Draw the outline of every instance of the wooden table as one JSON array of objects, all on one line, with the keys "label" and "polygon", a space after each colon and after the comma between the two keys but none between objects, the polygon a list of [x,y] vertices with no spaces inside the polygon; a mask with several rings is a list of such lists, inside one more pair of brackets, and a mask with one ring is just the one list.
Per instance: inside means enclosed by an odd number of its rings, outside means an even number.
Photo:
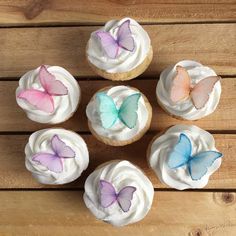
[{"label": "wooden table", "polygon": [[[59,0],[49,1],[15,0],[0,1],[0,145],[0,235],[71,235],[108,236],[122,235],[149,236],[190,235],[194,236],[213,235],[236,235],[236,91],[236,0],[218,0],[203,1],[185,0],[125,0],[119,1]],[[154,53],[154,58],[149,68],[142,76],[125,84],[135,86],[147,95],[153,107],[154,114],[150,131],[138,142],[125,147],[109,147],[97,141],[88,131],[85,108],[93,93],[104,86],[119,84],[99,78],[92,72],[85,60],[85,46],[91,32],[110,19],[123,17],[130,16],[141,22],[151,37]],[[30,134],[39,129],[52,126],[35,123],[26,118],[24,113],[17,105],[15,99],[15,91],[20,76],[27,71],[35,68],[41,64],[58,65],[67,68],[78,80],[83,93],[82,103],[74,117],[60,126],[76,131],[82,135],[88,145],[90,153],[90,166],[81,178],[71,184],[51,187],[38,184],[24,167],[24,147]],[[211,132],[216,140],[216,146],[224,155],[222,166],[210,179],[206,189],[186,191],[177,191],[161,184],[147,165],[145,154],[148,143],[156,133],[172,125],[180,123],[194,124]],[[155,195],[152,209],[143,221],[123,228],[116,228],[96,220],[86,208],[82,199],[84,179],[98,165],[106,161],[117,158],[130,160],[141,167],[151,179],[155,188]],[[155,88],[160,73],[165,67],[183,59],[192,59],[212,67],[222,78],[222,96],[218,108],[212,115],[195,122],[180,121],[170,117],[156,104]]]}]

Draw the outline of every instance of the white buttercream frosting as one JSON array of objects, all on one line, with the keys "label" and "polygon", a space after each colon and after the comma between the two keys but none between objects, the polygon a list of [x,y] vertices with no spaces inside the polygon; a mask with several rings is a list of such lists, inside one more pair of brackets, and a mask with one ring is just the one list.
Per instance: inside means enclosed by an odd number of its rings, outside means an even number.
[{"label": "white buttercream frosting", "polygon": [[179,65],[186,69],[191,79],[191,82],[193,85],[196,84],[203,79],[209,76],[216,76],[216,73],[212,69],[201,64],[197,62],[188,60],[178,62],[176,65],[166,68],[161,74],[157,85],[156,92],[157,98],[161,104],[166,110],[172,114],[183,118],[189,120],[194,120],[199,119],[208,115],[215,111],[220,99],[221,91],[221,85],[220,80],[216,83],[211,93],[208,101],[204,107],[197,110],[193,104],[191,98],[181,101],[175,104],[171,101],[170,94],[172,81],[176,74],[176,66]]},{"label": "white buttercream frosting", "polygon": [[[25,148],[25,163],[26,167],[32,174],[35,179],[39,182],[45,184],[62,184],[66,183],[71,182],[79,177],[84,170],[88,167],[89,159],[89,155],[86,143],[84,141],[81,136],[74,132],[67,130],[59,128],[55,128],[53,129],[46,129],[40,130],[36,132],[31,135],[27,144]],[[35,154],[42,152],[53,153],[51,145],[51,140],[54,135],[58,135],[61,140],[75,152],[75,158],[62,158],[63,166],[63,171],[59,173],[52,172],[46,167],[36,162],[32,159]]]},{"label": "white buttercream frosting", "polygon": [[[136,222],[144,218],[150,209],[152,204],[154,194],[154,190],[152,184],[149,179],[145,176],[141,170],[129,162],[127,161],[120,161],[116,160],[98,167],[92,174],[90,174],[85,183],[85,187],[84,200],[86,205],[90,210],[97,218],[102,220],[115,226],[122,226]],[[101,206],[100,195],[100,191],[99,184],[100,180],[105,180],[111,183],[115,188],[119,192],[123,188],[127,186],[132,186],[137,188],[133,195],[133,199],[131,201],[131,206],[128,212],[123,212],[117,202],[113,203],[110,207],[104,208]]]},{"label": "white buttercream frosting", "polygon": [[61,67],[57,66],[47,66],[47,70],[57,78],[55,79],[60,81],[67,87],[68,91],[68,95],[58,96],[53,96],[54,106],[54,112],[49,113],[39,110],[28,102],[26,100],[18,98],[17,96],[22,90],[31,89],[44,90],[40,82],[39,77],[39,71],[40,67],[34,70],[29,71],[21,77],[19,82],[19,86],[16,90],[16,100],[18,104],[26,113],[29,119],[41,123],[46,123],[53,124],[60,123],[66,120],[71,117],[76,110],[81,96],[80,88],[77,82],[74,78],[68,71]]},{"label": "white buttercream frosting", "polygon": [[162,135],[154,140],[150,148],[149,164],[159,178],[161,182],[173,188],[181,190],[191,188],[202,188],[207,185],[210,176],[219,168],[221,164],[222,158],[216,159],[212,165],[208,169],[207,173],[199,180],[192,180],[188,170],[187,165],[174,169],[169,168],[167,162],[170,152],[178,141],[181,133],[187,135],[191,142],[192,146],[192,156],[200,152],[207,151],[218,151],[215,147],[215,142],[213,136],[209,133],[207,131],[203,130],[196,126],[190,125],[175,125],[169,129]]},{"label": "white buttercream frosting", "polygon": [[[149,52],[151,45],[150,39],[147,33],[135,20],[129,18],[125,18],[121,20],[112,20],[106,23],[104,27],[92,33],[90,38],[88,42],[87,51],[87,55],[88,59],[92,64],[101,69],[109,73],[117,73],[130,71],[142,63],[147,56]],[[100,40],[96,34],[97,31],[104,31],[109,32],[116,40],[118,28],[122,23],[129,19],[130,21],[130,26],[133,38],[135,43],[135,47],[133,52],[131,52],[121,48],[119,48],[118,56],[114,59],[110,58],[105,52],[101,45]]]},{"label": "white buttercream frosting", "polygon": [[[126,126],[118,119],[112,127],[108,129],[103,128],[100,118],[98,107],[98,103],[94,96],[87,106],[86,113],[88,118],[91,123],[91,125],[94,130],[98,135],[109,138],[113,140],[117,140],[121,141],[128,140],[132,138],[137,135],[140,131],[144,129],[148,121],[149,115],[145,102],[143,97],[141,96],[138,102],[138,108],[137,112],[138,116],[137,121],[135,127],[131,129]],[[124,86],[115,86],[103,91],[105,93],[112,98],[118,109],[123,104],[124,99],[133,94],[138,93],[138,91],[130,87]]]}]

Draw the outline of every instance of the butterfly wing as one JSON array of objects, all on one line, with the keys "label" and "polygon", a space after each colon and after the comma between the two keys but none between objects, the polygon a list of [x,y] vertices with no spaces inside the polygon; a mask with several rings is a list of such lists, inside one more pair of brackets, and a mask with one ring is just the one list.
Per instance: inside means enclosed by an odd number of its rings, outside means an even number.
[{"label": "butterfly wing", "polygon": [[128,186],[124,187],[118,194],[117,199],[119,205],[124,212],[130,211],[129,210],[131,206],[131,200],[133,199],[133,195],[136,190],[136,188],[132,186]]},{"label": "butterfly wing", "polygon": [[208,168],[213,164],[215,160],[221,157],[222,157],[222,153],[221,153],[214,151],[204,151],[206,152],[201,152],[196,155],[192,157],[188,164],[190,174],[192,179],[194,180],[198,180],[202,178],[207,172]]},{"label": "butterfly wing", "polygon": [[40,82],[43,87],[50,95],[57,96],[66,95],[68,94],[68,90],[67,88],[61,81],[57,80],[56,79],[54,75],[50,73],[44,65],[43,64],[40,68],[39,72],[39,76]]},{"label": "butterfly wing", "polygon": [[117,35],[117,41],[119,46],[129,51],[133,51],[135,46],[134,40],[132,36],[132,33],[130,27],[130,20],[127,20],[123,22],[119,27]]},{"label": "butterfly wing", "polygon": [[48,113],[52,113],[54,110],[54,102],[51,96],[48,94],[44,92],[34,89],[28,89],[20,92],[17,97],[25,100],[29,103],[34,106],[38,109]]},{"label": "butterfly wing", "polygon": [[60,139],[58,135],[54,135],[52,138],[51,143],[53,151],[60,157],[63,158],[73,158],[75,157],[75,153],[72,149],[72,148],[68,146]]},{"label": "butterfly wing", "polygon": [[117,199],[116,192],[113,186],[110,182],[104,180],[100,180],[99,184],[100,190],[100,198],[102,207],[106,208],[112,205]]},{"label": "butterfly wing", "polygon": [[100,40],[101,42],[102,47],[108,56],[109,57],[113,59],[117,57],[119,48],[119,46],[117,42],[112,36],[109,32],[99,31],[95,33],[96,34]]},{"label": "butterfly wing", "polygon": [[131,129],[135,127],[137,120],[138,116],[137,114],[138,106],[138,102],[141,96],[140,92],[127,97],[122,104],[119,110],[119,117],[122,122],[129,128]]},{"label": "butterfly wing", "polygon": [[100,115],[101,123],[102,121],[102,126],[107,129],[112,127],[116,121],[118,117],[118,110],[117,112],[116,106],[112,98],[104,93],[99,93],[95,96],[98,100],[98,106]]},{"label": "butterfly wing", "polygon": [[192,90],[190,94],[191,97],[194,105],[197,108],[195,109],[200,109],[204,107],[207,102],[209,98],[209,96],[212,91],[215,84],[215,83],[219,81],[221,77],[217,76],[210,76],[203,79],[197,84],[195,86]]},{"label": "butterfly wing", "polygon": [[183,133],[181,133],[177,144],[175,145],[173,149],[170,153],[167,163],[170,168],[173,169],[180,167],[186,164],[190,158],[191,156],[192,149],[191,142],[187,136]]},{"label": "butterfly wing", "polygon": [[190,92],[190,82],[191,80],[186,69],[184,67],[180,66],[176,66],[177,75],[173,78],[170,95],[171,100],[175,103],[184,99],[188,97]]},{"label": "butterfly wing", "polygon": [[60,158],[54,154],[46,153],[39,153],[35,155],[34,155],[32,159],[34,161],[44,166],[50,170],[51,171],[57,173],[61,173],[63,170],[63,166],[62,162]]}]

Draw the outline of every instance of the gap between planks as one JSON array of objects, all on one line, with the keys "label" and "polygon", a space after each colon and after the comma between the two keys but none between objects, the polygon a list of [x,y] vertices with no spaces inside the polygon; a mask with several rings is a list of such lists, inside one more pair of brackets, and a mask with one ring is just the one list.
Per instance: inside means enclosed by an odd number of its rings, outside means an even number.
[{"label": "gap between planks", "polygon": [[[91,82],[98,81],[108,81],[102,77],[100,77],[96,75],[92,76],[89,76],[89,79],[87,76],[83,76],[79,77],[80,76],[74,76],[74,77],[78,82],[83,81]],[[155,75],[157,76],[148,76],[142,77],[141,75],[133,79],[133,81],[142,80],[153,80],[158,81],[158,79],[156,79],[160,77],[160,74]],[[0,77],[0,82],[3,81],[20,81],[18,80],[22,77]],[[234,75],[226,75],[228,74],[223,75],[217,74],[223,79],[232,78],[236,78],[236,74]],[[123,81],[123,83],[126,83],[128,81]],[[116,81],[112,81],[115,83],[116,83]],[[120,82],[122,82],[121,80]]]},{"label": "gap between planks", "polygon": [[[105,22],[103,23],[97,23],[97,25],[94,21],[92,24],[67,24],[58,24],[44,25],[40,24],[30,25],[0,25],[0,29],[16,29],[20,28],[25,29],[23,28],[28,29],[33,28],[31,29],[38,28],[65,28],[84,27],[100,27],[104,26]],[[236,23],[236,20],[228,21],[219,21],[215,20],[217,21],[203,21],[179,22],[138,22],[143,26],[152,26],[171,25],[203,25],[207,24],[211,25],[218,24],[232,24]]]}]

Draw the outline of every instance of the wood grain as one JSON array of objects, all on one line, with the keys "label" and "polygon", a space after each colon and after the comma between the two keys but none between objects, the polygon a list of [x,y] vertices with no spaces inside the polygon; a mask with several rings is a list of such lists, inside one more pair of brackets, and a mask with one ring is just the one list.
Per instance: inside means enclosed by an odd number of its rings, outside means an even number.
[{"label": "wood grain", "polygon": [[[74,0],[0,0],[0,112],[0,236],[16,235],[20,236],[47,235],[120,236],[156,236],[160,235],[171,236],[187,235],[192,236],[236,236],[236,161],[234,157],[236,152],[236,78],[236,46],[236,0],[200,0],[196,1],[192,0]],[[88,131],[85,108],[91,97],[97,90],[109,85],[121,84],[103,80],[93,73],[85,59],[85,47],[91,33],[110,19],[117,19],[129,16],[142,23],[150,36],[154,52],[154,58],[149,68],[140,78],[126,83],[141,90],[150,100],[154,113],[150,131],[140,141],[124,147],[111,147],[97,141]],[[32,131],[52,126],[38,124],[27,119],[24,113],[17,105],[15,99],[15,90],[18,85],[17,79],[27,71],[35,68],[41,64],[58,65],[64,67],[78,78],[82,91],[82,102],[76,114],[68,121],[59,126],[80,132],[88,145],[90,156],[90,165],[78,180],[64,186],[49,186],[38,184],[26,169],[24,163],[24,148]],[[222,164],[218,171],[212,175],[205,189],[197,191],[176,191],[160,183],[148,165],[146,159],[146,149],[153,136],[172,125],[181,123],[194,124],[213,132],[217,147],[224,155]],[[112,159],[126,159],[141,167],[150,179],[156,189],[153,205],[147,217],[141,222],[122,228],[116,228],[95,219],[85,206],[82,198],[84,181],[96,166]],[[211,67],[220,75],[226,77],[222,81],[222,97],[218,108],[212,115],[195,122],[180,121],[169,116],[157,105],[155,91],[158,76],[164,68],[183,59],[192,59]],[[222,192],[217,192],[220,188]]]},{"label": "wood grain", "polygon": [[0,3],[0,25],[5,26],[34,25],[64,25],[68,24],[72,25],[89,24],[102,24],[107,21],[115,18],[116,19],[128,16],[136,19],[143,23],[149,23],[202,22],[209,21],[207,22],[235,21],[236,6],[235,1],[231,0],[218,1],[214,0],[209,1],[179,0],[175,1],[171,0],[166,1],[162,0],[149,1],[143,0],[134,1],[130,0],[114,1],[104,0],[100,1],[92,0],[79,0],[81,1],[71,0],[66,2],[62,0],[7,0],[9,1],[1,0]]},{"label": "wood grain", "polygon": [[[58,187],[65,188],[83,188],[83,185],[86,178],[96,167],[104,162],[116,159],[121,159],[128,160],[142,168],[147,175],[151,180],[155,188],[170,188],[160,183],[154,173],[148,166],[146,159],[146,151],[149,143],[154,135],[148,135],[144,136],[139,142],[123,147],[111,147],[99,142],[91,135],[82,135],[86,142],[87,143],[90,155],[90,163],[88,168],[79,179],[70,184]],[[0,182],[0,188],[39,188],[52,187],[39,184],[32,178],[30,173],[26,170],[24,162],[25,155],[24,152],[24,148],[27,142],[29,136],[25,135],[0,135]],[[209,189],[236,189],[236,159],[233,158],[236,152],[236,135],[229,135],[220,134],[214,135],[216,142],[216,146],[224,155],[222,164],[219,170],[211,176],[210,180],[206,188]],[[53,188],[59,186],[52,186]]]},{"label": "wood grain", "polygon": [[1,216],[0,221],[0,229],[1,235],[39,235],[84,235],[95,236],[99,235],[108,236],[112,235],[147,236],[166,235],[164,236],[183,235],[195,236],[204,235],[225,236],[227,235],[232,236],[236,234],[236,216],[235,211],[236,197],[236,193],[220,193],[204,192],[200,193],[196,192],[156,192],[154,198],[153,205],[148,215],[140,222],[121,228],[117,228],[96,219],[89,211],[84,204],[81,191],[61,191],[43,192],[22,191],[20,192],[11,191],[9,192],[0,192],[1,205],[0,212]]},{"label": "wood grain", "polygon": [[[37,67],[42,64],[55,65],[63,66],[73,74],[73,75],[86,78],[94,75],[86,61],[85,56],[85,47],[92,31],[97,30],[99,27],[59,27],[37,28],[2,28],[0,36],[0,44],[5,46],[1,48],[0,73],[0,77],[18,77],[28,71]],[[220,75],[236,75],[236,49],[235,45],[236,37],[236,24],[195,24],[191,25],[178,24],[174,25],[150,25],[144,26],[151,38],[154,52],[154,56],[150,66],[142,76],[146,76],[157,77],[160,72],[166,67],[179,61],[185,59],[193,59],[211,67]]]},{"label": "wood grain", "polygon": [[[156,132],[167,128],[170,126],[178,123],[193,124],[197,125],[207,130],[236,130],[236,108],[235,104],[236,100],[236,95],[235,91],[236,87],[236,78],[228,78],[222,80],[222,93],[220,102],[218,107],[214,113],[204,118],[197,121],[188,121],[178,120],[170,116],[161,109],[157,104],[155,91],[157,82],[157,80],[143,79],[130,81],[124,84],[136,87],[147,96],[153,108],[153,117],[150,130]],[[0,117],[0,131],[35,131],[35,130],[47,127],[51,127],[50,125],[40,124],[29,120],[23,110],[16,104],[15,95],[15,90],[19,83],[15,81],[0,81],[0,108],[1,112]],[[77,111],[71,119],[60,125],[60,126],[77,131],[88,131],[87,120],[85,110],[88,103],[95,92],[104,87],[117,85],[123,83],[116,83],[104,80],[100,81],[80,81],[79,83],[81,87],[82,95],[81,103]]]}]

